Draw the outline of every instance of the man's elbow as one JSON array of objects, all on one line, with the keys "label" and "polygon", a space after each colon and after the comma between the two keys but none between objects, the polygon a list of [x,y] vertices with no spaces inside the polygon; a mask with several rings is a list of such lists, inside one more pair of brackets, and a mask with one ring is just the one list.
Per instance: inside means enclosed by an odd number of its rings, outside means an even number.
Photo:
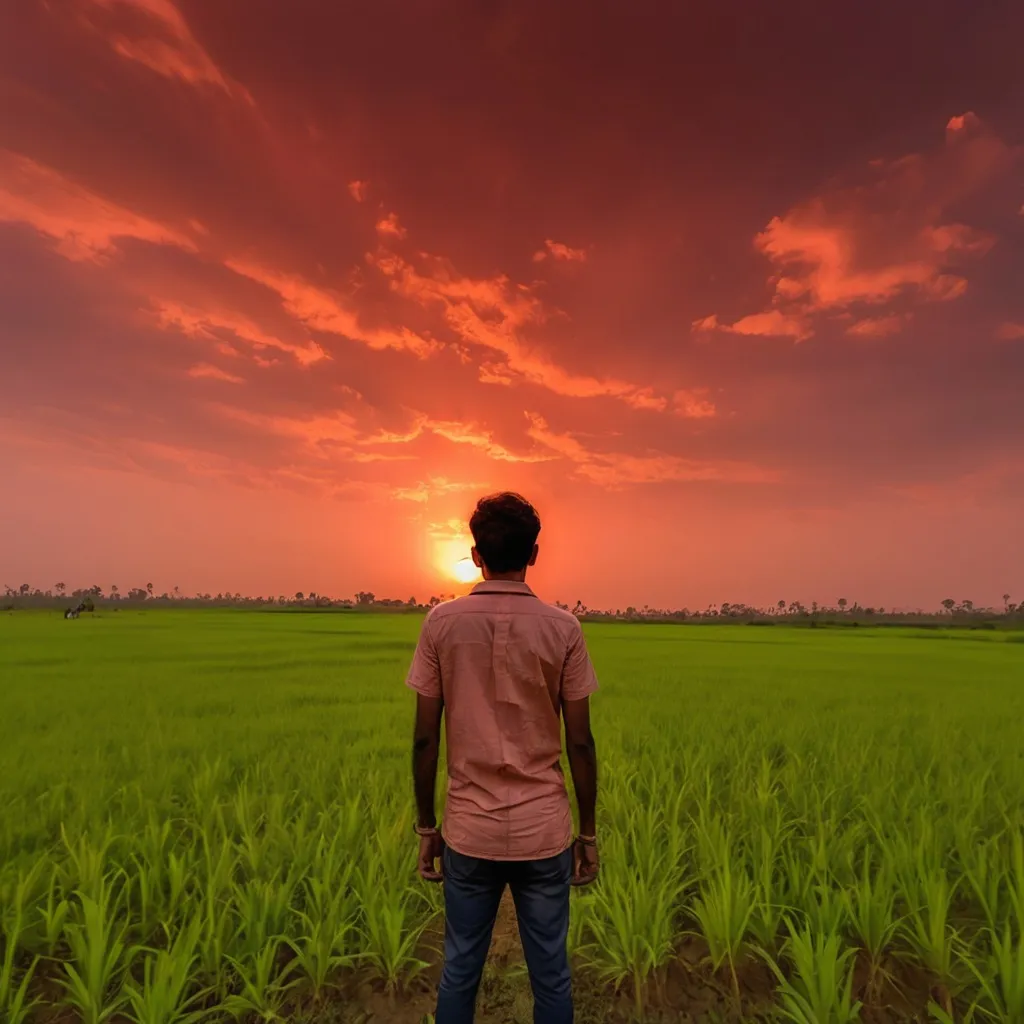
[{"label": "man's elbow", "polygon": [[418,735],[414,738],[413,749],[414,755],[419,759],[427,759],[437,756],[439,749],[439,738],[428,734],[424,735]]},{"label": "man's elbow", "polygon": [[595,741],[591,730],[585,732],[578,735],[567,737],[569,752],[584,758],[591,758],[595,755],[596,749]]}]

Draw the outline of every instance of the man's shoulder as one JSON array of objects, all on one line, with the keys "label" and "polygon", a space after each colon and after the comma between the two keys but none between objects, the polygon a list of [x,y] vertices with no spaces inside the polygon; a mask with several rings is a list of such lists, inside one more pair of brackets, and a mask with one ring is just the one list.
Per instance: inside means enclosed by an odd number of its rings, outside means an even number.
[{"label": "man's shoulder", "polygon": [[581,627],[577,618],[573,613],[568,610],[557,605],[548,603],[538,599],[541,611],[544,616],[557,622],[567,629],[574,632],[579,631]]},{"label": "man's shoulder", "polygon": [[426,621],[436,621],[468,609],[469,600],[471,595],[464,596],[441,602],[432,607],[428,612],[426,617]]},{"label": "man's shoulder", "polygon": [[[568,610],[544,601],[535,594],[526,593],[512,606],[524,614],[541,617],[571,632],[580,632],[579,620]],[[427,622],[438,622],[465,614],[493,613],[493,607],[479,598],[485,595],[469,594],[434,606],[428,613]]]}]

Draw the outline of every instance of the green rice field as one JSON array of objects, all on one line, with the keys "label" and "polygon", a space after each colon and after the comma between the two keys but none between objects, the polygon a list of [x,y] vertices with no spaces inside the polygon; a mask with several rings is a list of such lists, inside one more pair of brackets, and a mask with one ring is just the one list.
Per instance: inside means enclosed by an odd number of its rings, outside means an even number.
[{"label": "green rice field", "polygon": [[[421,621],[416,616],[327,612],[124,610],[64,621],[57,612],[0,615],[0,1021],[163,1024],[222,1021],[427,1021],[437,974],[441,891],[416,879],[410,758],[413,696],[401,685]],[[991,1021],[1024,1023],[1024,636],[1021,632],[603,624],[584,627],[602,686],[592,702],[600,770],[599,824],[603,873],[596,887],[574,894],[571,936],[580,1020]],[[529,1021],[528,989],[504,909],[481,998],[480,1021]]]}]

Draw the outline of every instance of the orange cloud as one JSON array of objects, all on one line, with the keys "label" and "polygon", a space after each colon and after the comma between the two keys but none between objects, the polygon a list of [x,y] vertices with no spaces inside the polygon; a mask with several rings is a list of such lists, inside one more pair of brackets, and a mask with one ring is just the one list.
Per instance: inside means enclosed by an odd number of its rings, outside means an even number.
[{"label": "orange cloud", "polygon": [[774,472],[752,464],[729,460],[716,461],[691,459],[664,453],[651,452],[643,454],[591,451],[571,434],[560,434],[552,431],[543,417],[527,412],[528,436],[575,464],[575,475],[597,485],[616,490],[624,486],[648,483],[712,481],[735,483],[767,483],[778,478]]},{"label": "orange cloud", "polygon": [[585,262],[588,258],[587,250],[579,248],[573,248],[565,244],[548,239],[545,243],[546,248],[535,252],[533,256],[534,262],[540,262],[546,259],[550,253],[552,258],[559,261],[574,262]]},{"label": "orange cloud", "polygon": [[101,261],[112,254],[119,238],[133,238],[155,244],[172,245],[193,252],[197,247],[184,233],[112,203],[45,166],[19,154],[0,149],[0,221],[26,223],[57,243],[57,249],[66,259],[78,261]]},{"label": "orange cloud", "polygon": [[778,337],[790,337],[798,342],[810,337],[813,332],[808,321],[803,315],[786,313],[778,309],[771,309],[761,313],[748,315],[731,324],[723,323],[715,313],[692,322],[692,330],[697,333],[708,333],[717,330],[749,336]]},{"label": "orange cloud", "polygon": [[265,466],[201,448],[150,441],[127,439],[123,442],[122,455],[127,463],[136,468],[184,471],[189,478],[200,477],[224,480],[243,486],[269,490],[286,489],[335,498],[388,499],[389,487],[379,482],[340,476],[335,463],[326,461]]},{"label": "orange cloud", "polygon": [[806,320],[802,316],[785,313],[778,309],[771,309],[762,313],[754,314],[744,317],[730,325],[720,325],[721,329],[734,333],[750,336],[789,337],[798,342],[810,337],[813,332]]},{"label": "orange cloud", "polygon": [[406,237],[407,231],[400,223],[396,213],[390,212],[387,216],[382,218],[377,222],[376,227],[377,232],[380,236],[398,239],[402,239]]},{"label": "orange cloud", "polygon": [[491,458],[497,461],[525,463],[531,463],[549,461],[551,456],[540,453],[517,453],[494,441],[492,433],[474,424],[455,421],[442,421],[424,420],[423,428],[456,444],[466,444],[478,449]]},{"label": "orange cloud", "polygon": [[693,321],[691,327],[696,332],[707,332],[717,330],[722,326],[716,313]]},{"label": "orange cloud", "polygon": [[694,323],[697,330],[723,329],[745,334],[784,335],[800,340],[814,332],[808,318],[815,314],[840,312],[856,304],[883,304],[905,294],[922,302],[949,301],[964,295],[968,284],[959,267],[985,254],[995,242],[991,235],[949,218],[957,204],[982,189],[1010,166],[1015,154],[971,113],[952,118],[947,126],[945,147],[934,153],[871,162],[865,180],[832,183],[818,195],[773,218],[755,238],[755,247],[774,264],[772,308],[725,325],[714,315]]},{"label": "orange cloud", "polygon": [[[470,446],[494,461],[513,463],[534,463],[551,461],[555,456],[547,452],[516,452],[496,441],[491,431],[472,422],[433,419],[420,413],[413,413],[413,419],[408,429],[397,431],[381,430],[367,431],[353,413],[339,409],[303,416],[264,413],[229,405],[212,405],[212,409],[225,418],[246,424],[267,433],[295,440],[318,458],[340,458],[353,462],[411,461],[417,457],[411,453],[373,450],[379,448],[408,445],[429,434],[459,445]],[[477,485],[453,483],[441,476],[402,495],[403,500],[420,500],[410,495],[427,486],[433,495],[447,493]]]},{"label": "orange cloud", "polygon": [[887,316],[868,318],[864,318],[856,321],[847,328],[845,333],[850,336],[863,337],[881,337],[897,333],[902,330],[908,318],[902,315],[895,314]]},{"label": "orange cloud", "polygon": [[357,202],[361,203],[365,201],[367,195],[368,183],[360,180],[354,180],[348,183],[348,190],[353,199]]},{"label": "orange cloud", "polygon": [[392,496],[397,500],[425,503],[439,496],[471,490],[476,491],[485,490],[489,485],[482,483],[475,483],[450,481],[443,477],[434,477],[427,481],[422,481],[412,486],[395,488],[392,492]]},{"label": "orange cloud", "polygon": [[394,349],[408,351],[422,358],[439,351],[442,347],[439,343],[422,337],[407,328],[368,328],[361,325],[355,312],[337,292],[313,285],[296,275],[290,275],[242,261],[228,260],[226,264],[232,270],[265,286],[278,294],[286,312],[312,330],[338,335],[363,344],[375,350]]},{"label": "orange cloud", "polygon": [[[153,307],[160,325],[165,329],[176,329],[191,337],[208,340],[223,348],[225,343],[224,334],[228,334],[253,347],[258,354],[267,349],[276,349],[292,355],[300,365],[307,366],[330,358],[321,346],[312,340],[301,344],[290,342],[265,332],[245,316],[232,311],[195,310],[172,302],[157,300]],[[264,356],[263,363],[268,365]]]},{"label": "orange cloud", "polygon": [[683,389],[676,392],[673,399],[676,413],[686,418],[697,419],[712,418],[717,416],[717,409],[714,403],[706,397],[708,393],[707,388],[699,388],[695,389]]},{"label": "orange cloud", "polygon": [[361,443],[367,445],[392,444],[405,444],[417,440],[427,432],[456,444],[469,445],[496,461],[529,463],[549,461],[553,457],[543,453],[517,453],[495,441],[492,432],[472,422],[436,420],[418,413],[409,430],[399,432],[381,431],[365,437]]},{"label": "orange cloud", "polygon": [[122,57],[139,63],[163,77],[181,80],[193,86],[213,86],[252,105],[253,99],[246,89],[226,76],[194,36],[181,13],[170,0],[82,0],[86,4],[109,11],[119,8],[128,8],[143,17],[134,20],[134,35],[114,31],[106,36],[111,47]]},{"label": "orange cloud", "polygon": [[235,384],[239,384],[243,383],[243,378],[229,373],[218,367],[208,363],[198,363],[189,368],[188,372],[188,376],[201,379],[204,378],[213,379]]},{"label": "orange cloud", "polygon": [[997,338],[1001,340],[1017,340],[1024,339],[1024,323],[1005,322],[998,327],[995,333]]},{"label": "orange cloud", "polygon": [[757,247],[783,269],[775,282],[776,302],[799,301],[807,310],[819,311],[859,302],[881,303],[905,291],[916,291],[924,299],[942,300],[958,297],[966,288],[965,280],[943,272],[949,258],[984,253],[995,240],[960,223],[936,228],[921,226],[909,237],[891,240],[891,246],[877,239],[880,252],[878,265],[857,265],[862,252],[877,241],[868,239],[860,217],[869,220],[870,214],[863,210],[844,224],[834,220],[822,200],[816,199],[783,218],[774,218],[756,241]]},{"label": "orange cloud", "polygon": [[392,290],[428,308],[439,308],[447,324],[464,343],[499,353],[504,361],[485,363],[481,370],[481,380],[489,383],[512,384],[518,377],[567,397],[614,397],[637,409],[663,410],[667,405],[666,399],[655,394],[653,388],[615,379],[573,374],[531,347],[523,336],[529,328],[544,322],[547,311],[526,285],[513,285],[504,274],[493,278],[477,279],[461,276],[447,260],[426,256],[427,272],[423,273],[394,253],[380,251],[369,255],[367,260],[390,279]]},{"label": "orange cloud", "polygon": [[269,433],[297,440],[321,456],[352,453],[354,445],[362,441],[363,435],[355,416],[340,409],[304,417],[262,413],[234,406],[216,405],[213,409],[226,418],[252,426]]}]

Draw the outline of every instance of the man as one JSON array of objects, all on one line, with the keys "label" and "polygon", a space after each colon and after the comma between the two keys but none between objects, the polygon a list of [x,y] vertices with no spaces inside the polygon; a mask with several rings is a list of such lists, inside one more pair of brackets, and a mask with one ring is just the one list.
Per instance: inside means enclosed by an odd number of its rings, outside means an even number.
[{"label": "man", "polygon": [[[475,1000],[504,886],[511,888],[533,993],[535,1024],[571,1024],[573,1009],[567,941],[570,886],[593,883],[599,868],[596,840],[596,752],[590,726],[589,697],[598,686],[577,618],[540,601],[525,583],[526,571],[537,561],[540,520],[532,505],[518,494],[504,493],[480,500],[469,522],[474,544],[471,554],[484,579],[468,596],[435,607],[424,622],[407,683],[417,694],[413,763],[420,847],[418,872],[426,881],[444,881],[445,915],[444,963],[435,1016],[436,1024],[468,1024],[473,1021]],[[445,720],[449,783],[442,833],[436,826],[434,796],[442,714]],[[560,717],[564,721],[566,748],[578,804],[579,832],[574,841],[570,808],[561,765]]]}]

